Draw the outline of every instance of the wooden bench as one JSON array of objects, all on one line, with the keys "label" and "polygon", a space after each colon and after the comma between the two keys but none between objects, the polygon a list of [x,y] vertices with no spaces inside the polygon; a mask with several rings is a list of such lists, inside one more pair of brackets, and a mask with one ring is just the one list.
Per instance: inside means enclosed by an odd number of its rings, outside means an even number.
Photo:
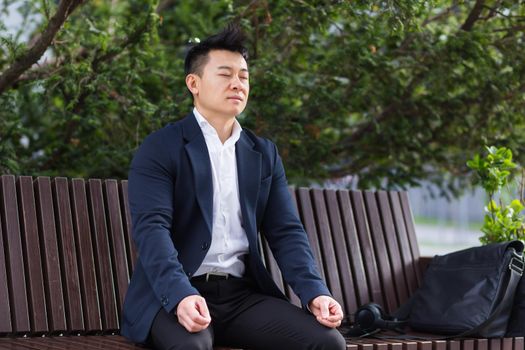
[{"label": "wooden bench", "polygon": [[[3,175],[0,181],[0,349],[141,349],[118,335],[121,307],[136,256],[130,236],[130,220],[127,202],[127,181],[37,177]],[[290,190],[308,234],[316,258],[333,295],[342,304],[346,314],[353,314],[359,305],[372,301],[382,304],[389,313],[402,304],[421,282],[421,262],[406,192],[370,192],[300,188]],[[348,349],[416,349],[420,350],[453,349],[523,350],[523,338],[436,341],[348,339]],[[268,269],[277,283],[295,304],[299,304],[298,299],[284,282],[264,238],[261,245]]]}]

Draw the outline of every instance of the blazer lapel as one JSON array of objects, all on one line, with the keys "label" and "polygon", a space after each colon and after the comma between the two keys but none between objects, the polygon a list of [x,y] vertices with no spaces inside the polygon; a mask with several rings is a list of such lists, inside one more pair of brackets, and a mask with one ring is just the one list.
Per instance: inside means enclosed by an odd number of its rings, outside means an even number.
[{"label": "blazer lapel", "polygon": [[212,232],[213,204],[213,185],[211,165],[205,140],[201,130],[193,114],[192,113],[185,118],[183,126],[183,136],[187,142],[185,148],[191,163],[194,177],[194,190],[206,224],[210,233]]},{"label": "blazer lapel", "polygon": [[[243,217],[243,226],[247,234],[251,228],[256,227],[255,223],[256,205],[260,187],[261,175],[261,166],[262,158],[261,154],[253,149],[254,144],[243,131],[239,140],[236,145],[236,156],[238,176],[239,192],[240,205]],[[246,236],[250,239],[256,238],[256,232],[252,232]]]}]

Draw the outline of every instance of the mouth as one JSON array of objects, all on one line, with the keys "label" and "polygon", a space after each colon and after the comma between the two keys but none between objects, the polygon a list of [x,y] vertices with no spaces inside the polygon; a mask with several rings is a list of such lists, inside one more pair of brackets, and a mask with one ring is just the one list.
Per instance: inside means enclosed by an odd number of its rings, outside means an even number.
[{"label": "mouth", "polygon": [[239,96],[231,96],[233,97],[228,97],[228,99],[237,100],[242,102],[243,100],[244,99]]}]

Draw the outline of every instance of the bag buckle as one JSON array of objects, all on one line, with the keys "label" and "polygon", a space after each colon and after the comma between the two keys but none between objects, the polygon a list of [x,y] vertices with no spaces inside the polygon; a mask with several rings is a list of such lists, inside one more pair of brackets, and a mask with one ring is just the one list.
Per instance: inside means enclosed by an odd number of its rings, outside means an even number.
[{"label": "bag buckle", "polygon": [[521,276],[523,275],[525,264],[523,260],[523,256],[518,254],[515,251],[509,265],[509,269],[512,270],[516,271]]}]

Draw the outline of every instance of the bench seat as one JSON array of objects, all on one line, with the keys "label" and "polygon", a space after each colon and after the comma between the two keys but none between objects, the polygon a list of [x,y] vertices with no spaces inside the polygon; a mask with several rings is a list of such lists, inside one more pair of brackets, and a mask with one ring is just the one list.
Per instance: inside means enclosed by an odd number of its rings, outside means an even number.
[{"label": "bench seat", "polygon": [[[131,225],[127,196],[127,182],[110,179],[77,179],[2,175],[0,183],[0,349],[139,349],[118,335],[123,301],[137,255],[131,237]],[[428,260],[420,257],[413,220],[406,192],[384,191],[356,191],[302,188],[289,188],[306,231],[321,272],[334,296],[341,304],[346,315],[352,315],[360,305],[370,302],[380,303],[388,314],[393,312],[418,288],[422,279],[422,267]],[[432,341],[368,339],[347,339],[348,349],[509,350],[524,350],[523,338],[500,339],[436,340]],[[294,304],[299,305],[299,299],[285,283],[265,239],[261,235],[259,245],[267,268],[278,285]]]}]

